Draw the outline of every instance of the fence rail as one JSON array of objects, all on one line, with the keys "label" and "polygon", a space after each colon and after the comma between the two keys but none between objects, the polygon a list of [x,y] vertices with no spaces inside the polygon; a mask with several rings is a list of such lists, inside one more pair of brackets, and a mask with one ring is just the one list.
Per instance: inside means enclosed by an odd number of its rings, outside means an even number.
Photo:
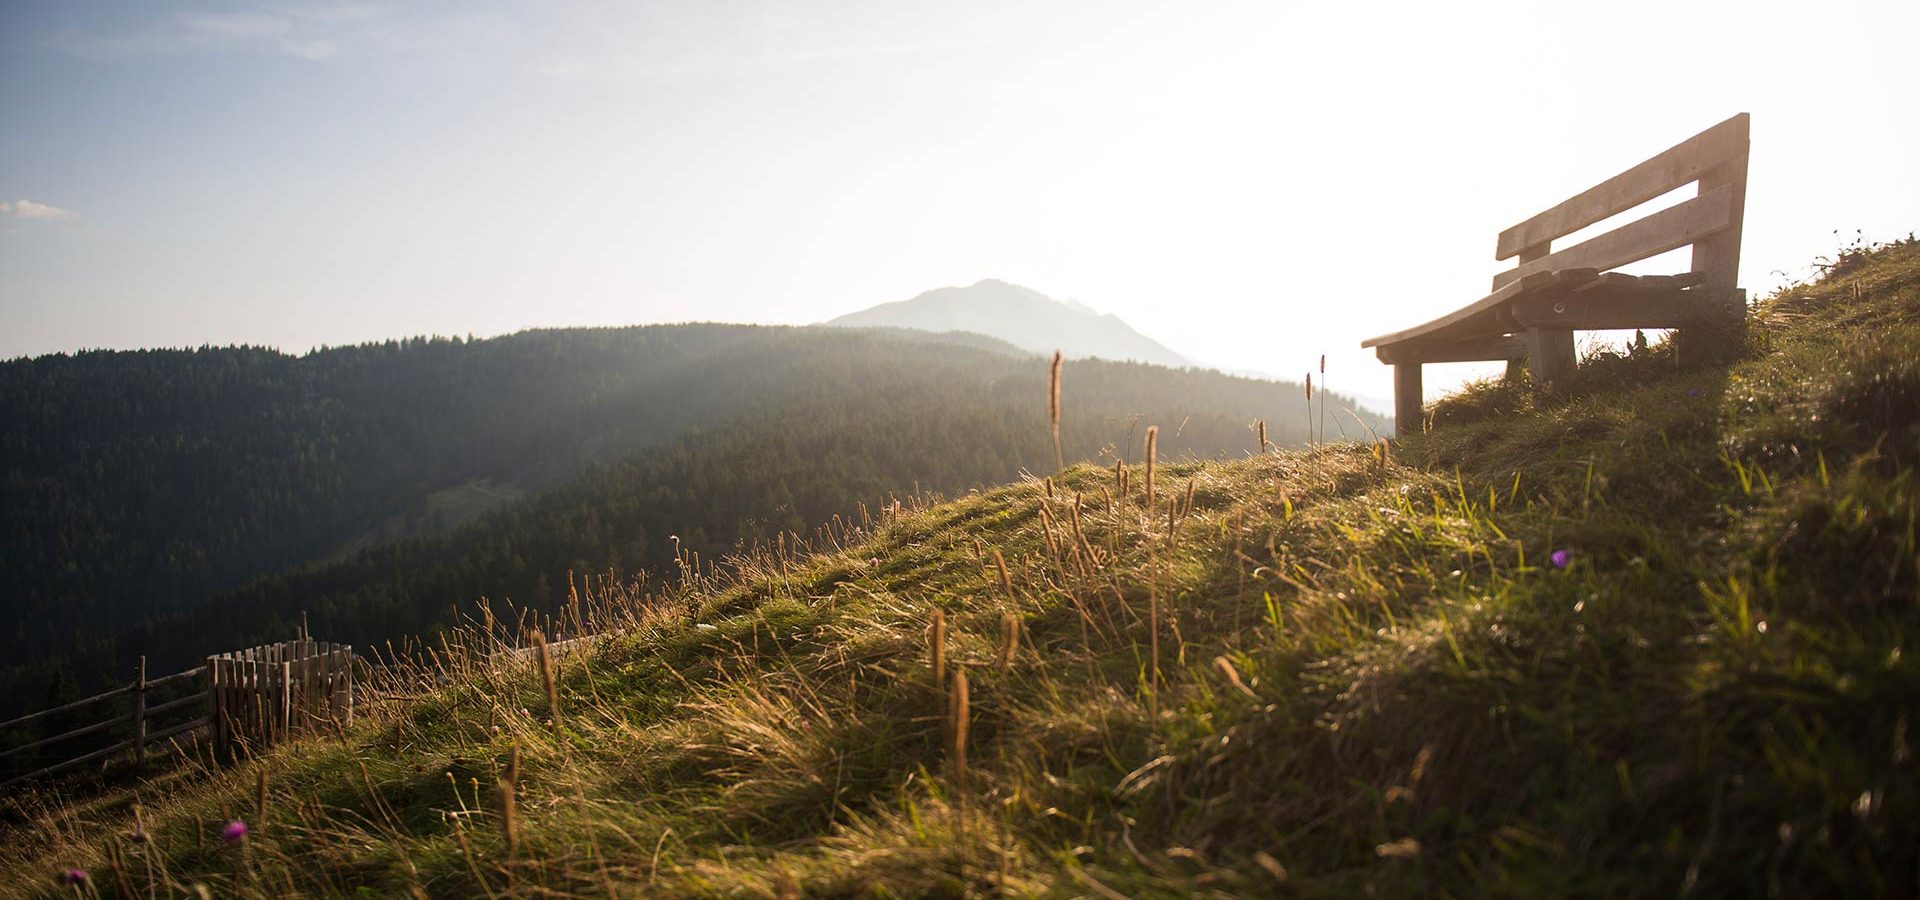
[{"label": "fence rail", "polygon": [[[146,678],[146,657],[141,657],[133,681],[94,695],[0,722],[0,733],[129,695],[132,708],[80,726],[0,750],[0,761],[131,724],[130,737],[8,777],[0,769],[0,789],[130,752],[137,767],[146,765],[150,747],[168,750],[179,746],[170,739],[200,731],[215,754],[231,758],[255,754],[297,734],[352,724],[357,694],[376,702],[408,699],[414,693],[400,682],[417,689],[440,681],[431,675],[416,683],[422,672],[397,681],[392,667],[356,655],[351,646],[303,638],[210,656],[205,664],[157,678]],[[546,643],[549,657],[558,659],[581,652],[617,632],[601,632]],[[152,705],[146,701],[156,689],[189,680],[199,680],[197,691]],[[504,649],[496,655],[519,664],[532,662],[537,650],[531,645]],[[187,709],[201,710],[196,717],[152,730],[156,720]]]},{"label": "fence rail", "polygon": [[134,685],[128,685],[55,707],[38,711],[4,722],[0,722],[0,730],[36,721],[47,716],[76,709],[100,701],[112,698],[134,691]]},{"label": "fence rail", "polygon": [[128,684],[58,706],[34,712],[0,723],[0,732],[38,722],[58,714],[71,712],[128,695],[132,696],[132,709],[127,712],[114,711],[107,718],[0,750],[0,760],[57,745],[73,739],[108,731],[120,726],[131,724],[131,736],[106,746],[54,762],[0,781],[0,788],[116,756],[131,751],[138,766],[146,763],[150,743],[207,728],[210,718],[204,714],[150,733],[154,718],[205,702],[207,695],[205,691],[150,706],[146,702],[150,692],[162,686],[197,677],[206,670],[204,665],[150,680],[146,677],[146,658],[141,656],[133,680]]},{"label": "fence rail", "polygon": [[[131,704],[111,706],[103,718],[52,735],[34,736],[15,746],[0,748],[0,762],[81,738],[126,728],[128,737],[9,777],[0,770],[0,788],[132,752],[135,767],[145,766],[150,748],[177,748],[173,738],[202,731],[215,751],[230,756],[254,754],[288,737],[334,724],[352,724],[356,658],[350,646],[301,638],[210,656],[203,665],[153,679],[146,677],[146,657],[141,657],[132,682],[81,699],[0,722],[0,733],[129,696]],[[199,683],[194,692],[150,704],[148,699],[156,689],[189,681]],[[189,710],[199,710],[197,717],[168,724],[160,720]]]}]

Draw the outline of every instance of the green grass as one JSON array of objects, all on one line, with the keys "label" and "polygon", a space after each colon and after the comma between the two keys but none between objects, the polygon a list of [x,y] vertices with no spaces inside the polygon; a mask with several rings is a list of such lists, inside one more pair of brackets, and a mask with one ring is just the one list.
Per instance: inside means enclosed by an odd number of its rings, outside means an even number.
[{"label": "green grass", "polygon": [[[960,896],[969,893],[1158,896],[1912,896],[1920,884],[1920,810],[1908,735],[1920,668],[1905,646],[1919,636],[1920,242],[1845,253],[1821,280],[1770,297],[1751,316],[1743,358],[1721,365],[1677,359],[1674,344],[1587,360],[1569,395],[1546,401],[1519,384],[1478,384],[1434,409],[1438,431],[1391,448],[1339,445],[1230,463],[1159,465],[1159,495],[1191,511],[1142,510],[1143,483],[1109,506],[1112,472],[1076,466],[1054,484],[1022,483],[821,534],[808,554],[757,553],[669,592],[602,591],[591,606],[621,635],[560,663],[561,721],[550,722],[540,676],[524,667],[457,664],[448,687],[377,707],[352,729],[140,796],[148,840],[130,841],[130,808],[63,808],[52,794],[14,800],[35,823],[9,834],[0,851],[0,890],[53,897],[59,869],[87,867],[91,890],[340,895]],[[947,611],[949,663],[971,679],[968,779],[952,778],[942,693],[930,683],[926,627],[935,608]],[[516,750],[515,851],[509,859],[499,782]],[[242,847],[225,846],[216,830],[237,815],[256,827]],[[1022,622],[1018,653],[1002,664],[1005,613]],[[1160,684],[1151,680],[1152,605],[1159,606]],[[257,769],[270,773],[266,819],[254,813]],[[454,635],[464,653],[486,652],[490,636]],[[1002,588],[992,551],[1006,558],[1013,594]]]}]

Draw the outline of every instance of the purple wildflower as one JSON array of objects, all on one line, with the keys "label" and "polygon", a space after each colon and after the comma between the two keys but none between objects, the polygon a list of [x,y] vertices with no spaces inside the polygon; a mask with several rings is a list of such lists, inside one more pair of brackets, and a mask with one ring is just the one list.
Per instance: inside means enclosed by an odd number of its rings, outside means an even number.
[{"label": "purple wildflower", "polygon": [[1688,397],[1696,397],[1700,396],[1701,392],[1700,388],[1696,387],[1693,387],[1688,390]]},{"label": "purple wildflower", "polygon": [[222,832],[223,839],[230,844],[239,844],[246,836],[249,829],[243,820],[236,819],[227,824]]},{"label": "purple wildflower", "polygon": [[1549,559],[1552,565],[1557,569],[1566,569],[1569,565],[1571,561],[1571,553],[1565,549],[1558,549],[1551,553]]},{"label": "purple wildflower", "polygon": [[72,868],[65,871],[61,874],[60,879],[63,883],[71,885],[80,885],[86,883],[89,879],[89,874],[86,870],[78,868]]}]

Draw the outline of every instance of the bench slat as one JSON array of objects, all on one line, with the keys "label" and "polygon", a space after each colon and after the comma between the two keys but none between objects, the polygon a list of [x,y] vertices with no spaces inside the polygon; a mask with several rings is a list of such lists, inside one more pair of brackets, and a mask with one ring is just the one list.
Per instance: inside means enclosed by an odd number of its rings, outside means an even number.
[{"label": "bench slat", "polygon": [[1657,275],[1637,276],[1615,272],[1607,272],[1600,275],[1596,280],[1574,289],[1580,292],[1601,290],[1612,291],[1671,291],[1694,286],[1704,282],[1704,273],[1691,272],[1673,275]]},{"label": "bench slat", "polygon": [[1723,230],[1733,224],[1733,193],[1730,187],[1722,186],[1692,199],[1576,245],[1495,275],[1492,286],[1497,290],[1537,272],[1580,267],[1591,267],[1604,270],[1648,258],[1692,243]]},{"label": "bench slat", "polygon": [[1629,209],[1695,180],[1721,163],[1746,155],[1749,144],[1749,114],[1740,113],[1597,185],[1501,233],[1497,238],[1496,261],[1511,258],[1526,248],[1547,243]]},{"label": "bench slat", "polygon": [[1513,337],[1502,336],[1459,341],[1413,342],[1399,345],[1379,347],[1375,352],[1382,362],[1392,364],[1514,360],[1525,358],[1528,350],[1523,339]]},{"label": "bench slat", "polygon": [[1477,301],[1426,323],[1396,332],[1362,341],[1362,348],[1391,345],[1422,337],[1438,337],[1452,330],[1472,330],[1476,320],[1484,319],[1490,331],[1504,331],[1496,325],[1496,313],[1508,302],[1528,290],[1536,290],[1552,283],[1554,277],[1552,272],[1538,272],[1508,284]]},{"label": "bench slat", "polygon": [[1569,295],[1545,294],[1521,299],[1513,304],[1510,314],[1521,326],[1533,328],[1593,330],[1644,328],[1678,328],[1706,321],[1712,314],[1711,298],[1706,293],[1688,290],[1658,291],[1631,289],[1623,292],[1602,290],[1579,292]]},{"label": "bench slat", "polygon": [[[1445,362],[1510,359],[1515,345],[1498,336],[1527,327],[1510,312],[1539,298],[1559,297],[1610,298],[1640,294],[1675,295],[1704,281],[1701,273],[1638,276],[1615,272],[1600,272],[1591,266],[1535,274],[1527,280],[1526,290],[1499,293],[1475,304],[1478,308],[1498,296],[1505,305],[1474,317],[1436,320],[1408,331],[1367,340],[1363,347],[1375,347],[1382,362]],[[1678,326],[1649,323],[1634,325],[1578,326],[1585,328],[1641,327],[1649,328]],[[1671,318],[1664,309],[1655,318],[1664,321]],[[1609,313],[1606,322],[1618,319]]]}]

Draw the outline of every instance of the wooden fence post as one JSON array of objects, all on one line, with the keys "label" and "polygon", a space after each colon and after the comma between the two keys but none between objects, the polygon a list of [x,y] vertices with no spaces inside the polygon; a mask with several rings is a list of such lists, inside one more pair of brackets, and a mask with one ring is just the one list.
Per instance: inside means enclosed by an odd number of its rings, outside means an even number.
[{"label": "wooden fence post", "polygon": [[224,728],[222,720],[221,685],[217,656],[209,656],[205,660],[206,693],[205,710],[210,748],[217,752],[224,746]]},{"label": "wooden fence post", "polygon": [[133,722],[135,763],[137,768],[144,768],[146,761],[146,737],[148,729],[146,718],[147,669],[145,655],[139,658],[134,688],[133,711],[132,718]]},{"label": "wooden fence post", "polygon": [[278,710],[276,726],[279,740],[283,741],[291,737],[293,724],[292,709],[293,702],[292,685],[292,663],[283,661],[279,664],[280,676],[278,686]]}]

